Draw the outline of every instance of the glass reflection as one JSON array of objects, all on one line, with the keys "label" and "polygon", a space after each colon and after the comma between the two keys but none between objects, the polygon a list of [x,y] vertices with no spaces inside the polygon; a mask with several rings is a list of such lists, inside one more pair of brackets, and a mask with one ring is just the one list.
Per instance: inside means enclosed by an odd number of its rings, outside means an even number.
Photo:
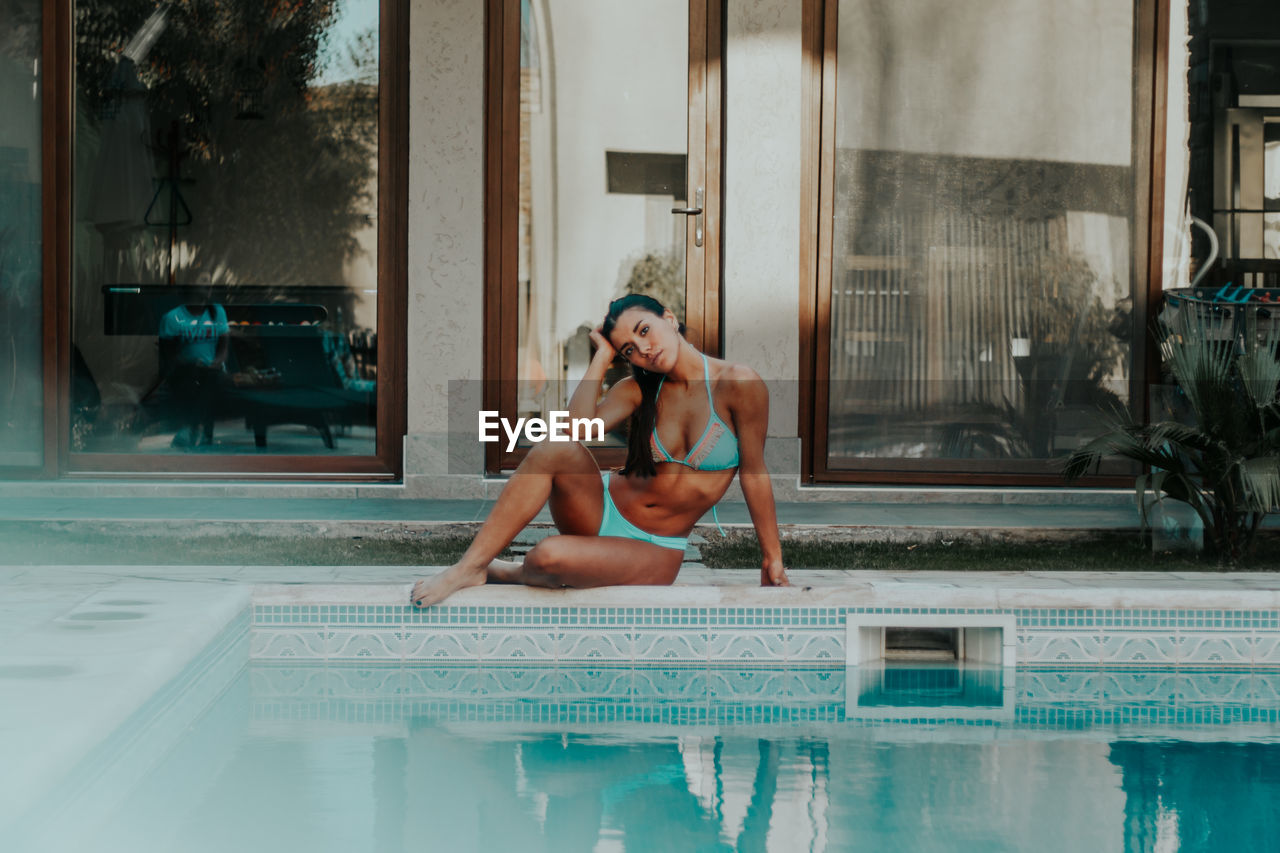
[{"label": "glass reflection", "polygon": [[72,438],[73,451],[145,453],[238,452],[373,454],[376,360],[378,0],[253,5],[202,0],[177,5],[146,0],[78,0],[75,6],[76,41]]},{"label": "glass reflection", "polygon": [[[958,4],[939,0],[840,0],[838,20],[830,360],[829,464],[857,468],[860,459],[1038,460],[1061,456],[1096,430],[1095,412],[1124,406],[1130,366],[1134,182],[1132,165],[1133,5],[1102,0],[1069,0],[1048,17],[1037,0]],[[993,461],[953,469],[1000,468]]]},{"label": "glass reflection", "polygon": [[42,5],[38,0],[0,0],[0,114],[5,118],[0,123],[0,468],[39,466],[43,461],[42,420],[43,393],[41,355],[42,303],[41,174],[41,102],[43,94],[40,64]]},{"label": "glass reflection", "polygon": [[[591,359],[589,331],[602,321],[609,300],[630,291],[652,295],[682,319],[685,314],[685,216],[672,214],[672,207],[686,207],[689,9],[685,0],[651,0],[641,5],[627,0],[521,0],[517,388],[518,416],[545,418],[550,410],[562,410]],[[628,374],[617,365],[606,376],[606,386]],[[626,443],[621,429],[605,443]]]},{"label": "glass reflection", "polygon": [[1263,208],[1269,213],[1264,213],[1263,259],[1280,260],[1280,213],[1270,211],[1280,211],[1280,117],[1264,119],[1263,183]]}]

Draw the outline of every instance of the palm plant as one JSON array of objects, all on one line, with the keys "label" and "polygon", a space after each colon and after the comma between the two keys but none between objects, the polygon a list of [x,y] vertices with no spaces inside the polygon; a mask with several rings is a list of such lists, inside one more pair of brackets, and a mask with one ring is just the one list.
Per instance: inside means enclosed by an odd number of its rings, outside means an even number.
[{"label": "palm plant", "polygon": [[1265,310],[1241,305],[1226,309],[1241,312],[1233,335],[1221,309],[1184,298],[1170,301],[1156,324],[1163,364],[1174,383],[1172,403],[1163,420],[1141,425],[1126,415],[1112,421],[1109,431],[1077,449],[1066,461],[1063,475],[1070,481],[1093,469],[1104,457],[1117,456],[1143,464],[1145,470],[1136,477],[1135,490],[1144,528],[1150,506],[1169,498],[1190,504],[1203,523],[1208,549],[1218,557],[1234,563],[1252,553],[1258,529],[1267,514],[1280,508],[1280,320]]}]

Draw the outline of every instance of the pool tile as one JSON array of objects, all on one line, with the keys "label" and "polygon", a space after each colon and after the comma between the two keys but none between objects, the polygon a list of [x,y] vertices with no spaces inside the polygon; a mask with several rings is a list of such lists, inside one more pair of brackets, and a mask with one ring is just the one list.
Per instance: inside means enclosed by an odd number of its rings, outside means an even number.
[{"label": "pool tile", "polygon": [[1252,661],[1252,649],[1249,643],[1240,641],[1245,639],[1222,633],[1203,633],[1188,631],[1178,631],[1176,643],[1177,662],[1181,664],[1220,664],[1249,665]]},{"label": "pool tile", "polygon": [[784,662],[786,658],[786,636],[784,631],[713,631],[709,635],[709,658],[713,661],[740,661],[751,660],[765,662]]},{"label": "pool tile", "polygon": [[583,629],[585,630],[566,630],[557,645],[557,659],[563,661],[597,662],[610,661],[629,661],[634,660],[632,632],[617,630]]},{"label": "pool tile", "polygon": [[645,668],[630,669],[631,686],[629,695],[641,699],[649,699],[686,701],[698,699],[706,695],[708,688],[709,672],[704,668],[681,667],[677,668]]},{"label": "pool tile", "polygon": [[478,646],[481,640],[480,633],[463,629],[452,630],[434,630],[418,632],[413,640],[405,643],[405,660],[479,660]]},{"label": "pool tile", "polygon": [[638,630],[631,633],[634,658],[638,661],[706,661],[708,657],[708,631],[694,631]]},{"label": "pool tile", "polygon": [[548,662],[556,660],[557,644],[560,632],[528,628],[524,629],[488,632],[478,644],[478,651],[481,658],[487,661],[517,662],[522,660]]},{"label": "pool tile", "polygon": [[1254,702],[1259,698],[1258,686],[1259,682],[1250,671],[1236,671],[1225,670],[1209,675],[1198,674],[1195,678],[1181,675],[1172,676],[1176,686],[1173,694],[1175,701],[1185,703],[1189,702],[1222,704],[1227,703]]},{"label": "pool tile", "polygon": [[382,632],[367,630],[353,629],[332,632],[326,639],[326,659],[331,660],[358,661],[400,661],[402,656],[397,644],[387,642],[394,639]]},{"label": "pool tile", "polygon": [[398,604],[287,603],[254,606],[253,658],[309,658],[376,661],[438,656],[445,659],[540,660],[633,661],[637,663],[758,661],[768,665],[819,664],[844,661],[844,624],[850,616],[860,613],[934,615],[944,622],[951,615],[1010,612],[1018,618],[1018,663],[1035,666],[1100,664],[1122,666],[1149,664],[1280,666],[1280,614],[1268,609],[1075,607],[919,607],[906,604],[817,606],[713,606],[708,598],[683,607],[678,604],[611,606],[584,602],[581,606],[487,605],[449,605],[421,611]]},{"label": "pool tile", "polygon": [[844,646],[844,631],[789,629],[786,633],[784,643],[784,652],[788,662],[836,663],[844,661],[846,654]]},{"label": "pool tile", "polygon": [[322,660],[325,655],[325,639],[320,631],[302,629],[282,629],[278,630],[255,630],[251,636],[251,653],[255,658],[272,659],[309,659]]},{"label": "pool tile", "polygon": [[1088,632],[1063,633],[1049,629],[1045,630],[1020,632],[1017,649],[1017,658],[1019,663],[1029,662],[1067,664],[1097,663],[1100,659],[1102,638],[1099,634]]},{"label": "pool tile", "polygon": [[1252,635],[1252,663],[1257,665],[1280,666],[1280,632],[1264,631],[1254,631]]},{"label": "pool tile", "polygon": [[1135,664],[1176,664],[1178,651],[1176,633],[1169,631],[1150,631],[1148,632],[1116,632],[1107,634],[1102,637],[1100,662],[1105,665],[1110,664],[1124,665]]}]

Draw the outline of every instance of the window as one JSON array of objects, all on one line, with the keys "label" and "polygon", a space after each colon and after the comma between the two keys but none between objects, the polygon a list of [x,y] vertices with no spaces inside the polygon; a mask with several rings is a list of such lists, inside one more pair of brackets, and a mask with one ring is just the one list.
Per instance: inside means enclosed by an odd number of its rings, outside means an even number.
[{"label": "window", "polygon": [[403,362],[403,311],[387,310],[403,301],[404,167],[404,4],[390,0],[261,4],[202,2],[175,4],[121,0],[77,0],[73,6],[75,71],[69,339],[70,351],[68,447],[73,470],[107,470],[393,474],[399,469],[403,392],[384,381],[385,361]]},{"label": "window", "polygon": [[1152,4],[1078,0],[1047,5],[1034,0],[957,3],[941,0],[827,0],[821,29],[829,68],[822,69],[822,147],[817,257],[828,259],[817,275],[812,443],[814,480],[922,480],[962,482],[1060,482],[1055,461],[1096,432],[1099,412],[1141,406],[1145,351],[1146,259],[1152,81],[1141,69],[1150,65]]}]

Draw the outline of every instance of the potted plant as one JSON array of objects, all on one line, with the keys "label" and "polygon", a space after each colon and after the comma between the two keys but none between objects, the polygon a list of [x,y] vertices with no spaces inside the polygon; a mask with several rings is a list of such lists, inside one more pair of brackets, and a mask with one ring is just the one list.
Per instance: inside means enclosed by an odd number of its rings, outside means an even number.
[{"label": "potted plant", "polygon": [[[990,420],[947,424],[940,439],[940,455],[953,458],[1049,458],[1055,455],[1055,442],[1063,428],[1059,421],[1066,410],[1089,412],[1118,407],[1120,400],[1110,387],[1126,348],[1130,318],[1127,298],[1103,299],[1104,293],[1115,287],[1114,282],[1102,281],[1086,257],[1062,252],[1045,252],[1024,270],[1025,283],[1015,303],[1005,309],[1019,317],[1006,344],[1021,387],[1016,400],[1005,397],[999,405],[992,402],[972,404],[972,414],[987,416]],[[1005,345],[999,340],[992,348]]]},{"label": "potted plant", "polygon": [[[1280,311],[1242,306],[1223,307],[1192,299],[1169,300],[1156,328],[1164,367],[1171,380],[1161,420],[1141,425],[1125,415],[1113,420],[1107,432],[1072,452],[1063,470],[1068,482],[1084,474],[1106,457],[1119,456],[1144,465],[1134,484],[1144,527],[1148,526],[1148,509],[1167,498],[1188,503],[1203,523],[1207,551],[1221,560],[1236,562],[1252,553],[1258,529],[1266,516],[1280,507],[1280,324]],[[1224,323],[1224,312],[1244,312],[1234,323]]]}]

